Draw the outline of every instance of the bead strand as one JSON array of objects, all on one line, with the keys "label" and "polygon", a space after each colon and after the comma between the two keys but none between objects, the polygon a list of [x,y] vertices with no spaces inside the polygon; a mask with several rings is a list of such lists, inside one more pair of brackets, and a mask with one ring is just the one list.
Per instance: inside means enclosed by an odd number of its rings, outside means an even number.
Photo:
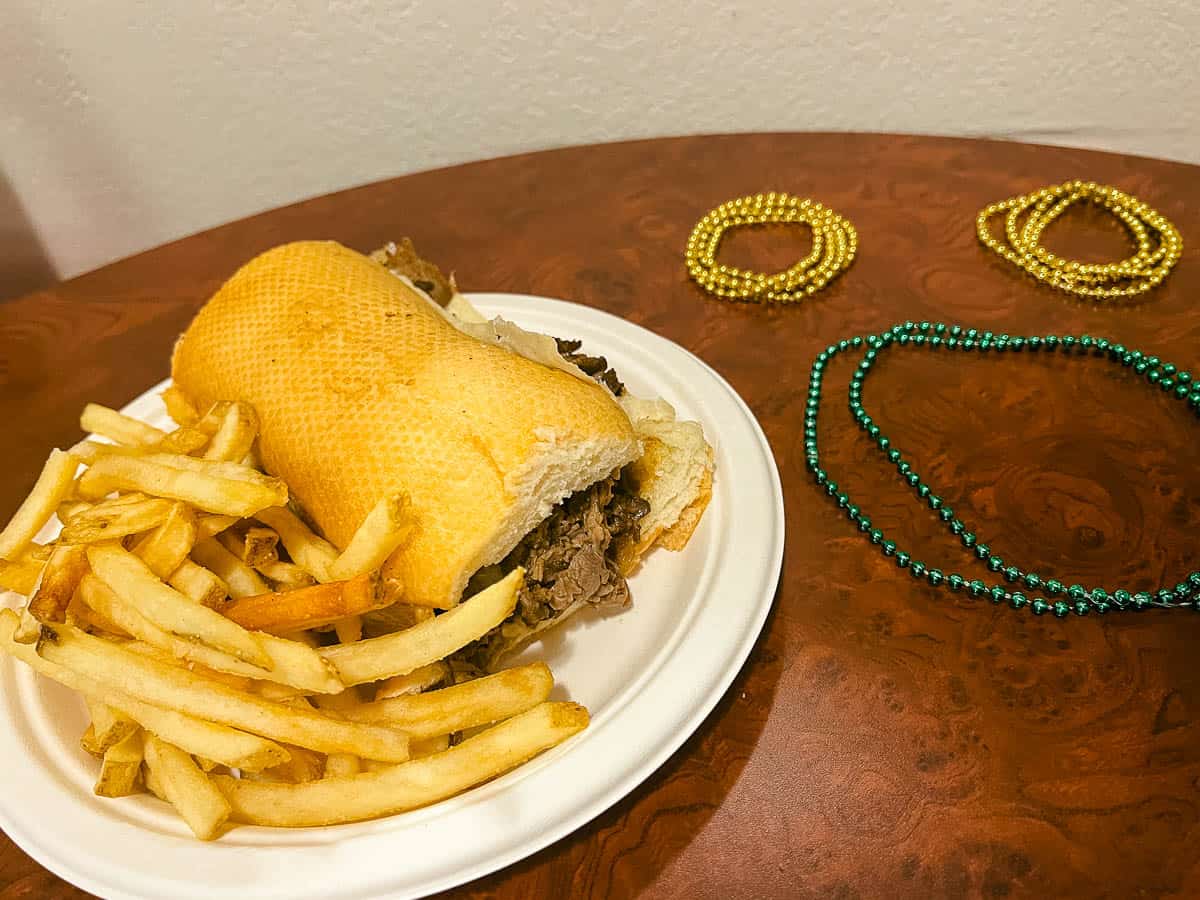
[{"label": "bead strand", "polygon": [[[1169,220],[1143,202],[1113,187],[1077,180],[1045,188],[987,206],[977,217],[977,234],[981,243],[1043,283],[1066,292],[1099,300],[1135,296],[1157,287],[1166,277],[1181,256],[1183,243],[1179,232]],[[1044,248],[1040,242],[1044,230],[1072,205],[1081,202],[1090,202],[1111,212],[1126,228],[1138,249],[1127,259],[1112,263],[1089,264],[1063,259]],[[996,238],[991,225],[991,218],[1004,213],[1004,240]]]},{"label": "bead strand", "polygon": [[[816,481],[881,553],[928,584],[1018,609],[1029,608],[1036,616],[1049,612],[1058,617],[1122,610],[1187,607],[1200,612],[1200,571],[1191,572],[1185,579],[1152,593],[1070,585],[1007,562],[977,537],[976,529],[964,522],[912,465],[868,413],[861,400],[864,381],[884,350],[907,346],[986,353],[1051,352],[1102,357],[1140,374],[1150,385],[1188,405],[1200,417],[1200,384],[1192,374],[1160,359],[1103,338],[1050,335],[1023,337],[937,323],[908,321],[878,334],[844,339],[820,352],[811,368],[804,423],[806,466]],[[849,411],[857,424],[919,498],[961,544],[974,561],[1004,579],[990,584],[980,578],[970,580],[957,572],[948,575],[905,552],[876,527],[858,504],[830,477],[821,464],[817,434],[824,373],[831,360],[840,353],[865,347],[864,354],[851,378],[848,394]]]},{"label": "bead strand", "polygon": [[[723,203],[699,220],[689,238],[684,255],[690,276],[706,291],[720,298],[764,302],[794,302],[818,292],[852,263],[857,251],[857,233],[849,222],[820,203],[783,193],[772,192],[752,195]],[[813,232],[813,245],[809,255],[785,270],[771,275],[753,272],[717,263],[716,256],[723,236],[731,228],[769,223],[801,223],[809,225]]]}]

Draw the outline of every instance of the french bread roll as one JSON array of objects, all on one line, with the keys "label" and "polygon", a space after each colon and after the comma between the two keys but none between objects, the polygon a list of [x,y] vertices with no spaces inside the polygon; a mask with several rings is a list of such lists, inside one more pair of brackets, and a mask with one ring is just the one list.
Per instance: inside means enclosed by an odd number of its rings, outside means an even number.
[{"label": "french bread roll", "polygon": [[201,310],[175,347],[171,371],[176,384],[198,409],[231,397],[254,404],[261,421],[258,453],[266,469],[285,480],[299,506],[326,538],[342,549],[379,498],[401,490],[410,496],[416,527],[386,566],[402,578],[411,602],[448,609],[457,603],[472,573],[501,559],[563,499],[614,472],[641,455],[641,445],[628,416],[604,387],[464,334],[426,297],[370,259],[333,242],[298,242],[271,249],[243,266]]}]

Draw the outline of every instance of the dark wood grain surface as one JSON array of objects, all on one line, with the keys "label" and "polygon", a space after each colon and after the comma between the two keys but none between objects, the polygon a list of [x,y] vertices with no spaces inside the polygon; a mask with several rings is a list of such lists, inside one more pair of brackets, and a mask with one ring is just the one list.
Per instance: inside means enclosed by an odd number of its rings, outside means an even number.
[{"label": "dark wood grain surface", "polygon": [[[879,556],[805,475],[801,430],[808,366],[827,343],[909,319],[945,320],[1010,333],[1082,332],[1108,337],[1200,370],[1200,169],[1164,161],[996,142],[888,136],[787,134],[688,138],[566,149],[420,174],[312,200],[201,234],[0,306],[0,516],[10,514],[51,447],[78,439],[77,414],[86,399],[120,406],[166,374],[171,343],[203,300],[243,261],[274,244],[295,238],[335,238],[363,251],[403,234],[456,273],[462,288],[536,293],[602,307],[677,341],[719,370],[751,405],[772,442],[786,491],[788,534],[784,575],[767,629],[734,686],[697,733],[647,782],[597,820],[525,861],[461,889],[467,897],[810,897],[1199,896],[1200,876],[1200,614],[1162,611],[1055,621],[933,591]],[[1090,585],[1152,589],[1200,567],[1200,419],[1101,360],[898,353],[875,368],[865,398],[883,427],[998,553],[1031,569]],[[990,201],[1076,176],[1113,184],[1148,201],[1178,224],[1186,243],[1182,262],[1162,288],[1138,302],[1109,306],[1077,301],[1031,282],[975,242],[974,214]],[[783,309],[727,304],[706,297],[686,279],[681,250],[694,221],[721,200],[768,189],[815,197],[849,218],[860,232],[860,256],[846,275],[808,303]],[[821,435],[828,468],[887,532],[934,566],[980,575],[852,427],[843,393],[851,362],[832,369]],[[1126,255],[1121,230],[1099,214],[1072,213],[1046,237],[1054,249],[1096,260]],[[732,235],[722,257],[754,268],[787,265],[807,244],[802,230]],[[0,848],[0,896],[78,896],[9,843]]]}]

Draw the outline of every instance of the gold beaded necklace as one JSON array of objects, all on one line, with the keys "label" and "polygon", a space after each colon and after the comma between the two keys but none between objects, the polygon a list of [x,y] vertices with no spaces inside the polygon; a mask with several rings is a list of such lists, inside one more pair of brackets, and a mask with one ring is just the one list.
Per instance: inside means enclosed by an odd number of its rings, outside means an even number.
[{"label": "gold beaded necklace", "polygon": [[[1071,181],[989,205],[977,216],[977,235],[983,244],[1045,284],[1076,295],[1099,299],[1133,296],[1149,291],[1162,282],[1182,254],[1182,240],[1178,231],[1168,219],[1138,199],[1115,188],[1093,182]],[[1136,252],[1126,259],[1116,263],[1090,264],[1063,259],[1045,249],[1039,242],[1046,227],[1076,202],[1090,202],[1106,209],[1125,225],[1137,246]],[[990,219],[1005,212],[1005,242],[994,236]]]},{"label": "gold beaded necklace", "polygon": [[[726,202],[712,210],[697,223],[688,240],[686,251],[686,263],[690,275],[702,288],[718,297],[759,302],[795,302],[815,293],[852,264],[857,248],[857,233],[849,222],[820,203],[783,193],[771,192],[752,195]],[[731,228],[768,223],[805,223],[813,229],[813,245],[809,254],[786,270],[770,275],[748,271],[716,263],[716,254],[724,234]]]}]

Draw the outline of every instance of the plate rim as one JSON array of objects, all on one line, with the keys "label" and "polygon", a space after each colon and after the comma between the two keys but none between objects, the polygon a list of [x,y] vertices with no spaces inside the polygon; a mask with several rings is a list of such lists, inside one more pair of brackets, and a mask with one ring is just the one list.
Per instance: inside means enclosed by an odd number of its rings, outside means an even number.
[{"label": "plate rim", "polygon": [[[542,308],[538,312],[591,318],[615,331],[630,328],[640,341],[658,342],[665,351],[682,354],[701,367],[736,407],[762,455],[771,503],[769,527],[772,539],[764,565],[759,571],[763,587],[757,594],[752,614],[743,623],[739,641],[721,656],[725,661],[719,673],[706,680],[712,684],[687,707],[687,714],[680,726],[635,764],[627,767],[606,789],[547,822],[537,835],[517,842],[510,847],[441,876],[428,877],[418,883],[396,883],[382,889],[390,896],[421,896],[462,885],[498,871],[532,855],[573,832],[604,813],[651,777],[700,727],[724,697],[745,664],[762,633],[775,600],[782,572],[786,524],[782,484],[773,449],[754,413],[723,376],[695,354],[675,342],[635,322],[600,309],[560,299],[530,294],[502,292],[467,292],[467,298],[484,306],[531,302]],[[44,867],[77,886],[102,896],[135,898],[152,895],[130,892],[129,885],[92,877],[91,872],[42,848],[0,801],[0,826],[15,844]],[[380,896],[374,887],[361,882],[330,897]],[[170,381],[169,377],[131,400],[123,408],[135,405]],[[0,711],[9,714],[17,698],[6,695]],[[644,681],[649,684],[660,675],[665,662],[657,666]],[[386,838],[386,834],[357,835],[349,839]],[[574,739],[556,749],[569,752]],[[491,313],[515,316],[511,308]],[[237,849],[245,853],[256,848],[243,845]],[[16,660],[4,659],[6,666],[15,666]],[[715,444],[720,435],[708,435]],[[688,634],[683,630],[679,642]]]}]

